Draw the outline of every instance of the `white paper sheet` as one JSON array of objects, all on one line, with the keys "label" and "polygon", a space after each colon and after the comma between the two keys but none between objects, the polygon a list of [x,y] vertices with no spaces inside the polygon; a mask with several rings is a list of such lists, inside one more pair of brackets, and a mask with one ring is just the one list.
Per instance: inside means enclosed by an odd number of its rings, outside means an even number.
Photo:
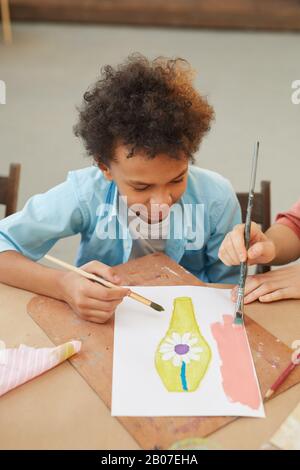
[{"label": "white paper sheet", "polygon": [[[160,304],[165,308],[165,312],[158,312],[129,298],[125,299],[117,309],[115,316],[114,356],[113,363],[112,416],[242,416],[261,417],[265,416],[257,378],[254,371],[254,380],[259,398],[259,406],[254,409],[247,405],[231,401],[224,392],[223,381],[220,368],[222,364],[217,344],[212,334],[211,325],[216,322],[221,322],[224,314],[233,316],[234,306],[230,298],[230,291],[226,289],[217,289],[194,286],[174,286],[142,287],[136,286],[131,288],[138,293]],[[171,392],[166,389],[155,366],[155,354],[159,344],[167,332],[172,314],[174,297],[191,297],[197,322],[203,336],[211,349],[211,360],[207,371],[198,388],[193,392]],[[248,344],[249,354],[249,360],[254,370],[250,348]]]}]

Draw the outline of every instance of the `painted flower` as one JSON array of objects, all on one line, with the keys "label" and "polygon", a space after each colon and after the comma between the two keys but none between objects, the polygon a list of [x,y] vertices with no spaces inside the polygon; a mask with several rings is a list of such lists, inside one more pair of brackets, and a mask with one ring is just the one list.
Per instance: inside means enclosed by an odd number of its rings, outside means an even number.
[{"label": "painted flower", "polygon": [[166,361],[168,360],[172,360],[174,366],[178,367],[182,365],[182,363],[188,364],[191,360],[200,361],[200,354],[203,350],[200,346],[196,346],[199,340],[197,337],[193,337],[191,333],[188,332],[181,335],[179,333],[173,332],[171,337],[167,337],[160,347],[159,351],[162,355],[162,359]]}]

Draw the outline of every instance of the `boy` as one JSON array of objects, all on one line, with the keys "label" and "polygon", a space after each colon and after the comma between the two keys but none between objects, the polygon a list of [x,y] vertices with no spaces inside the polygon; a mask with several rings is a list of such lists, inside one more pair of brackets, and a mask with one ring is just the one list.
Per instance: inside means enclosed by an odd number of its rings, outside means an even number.
[{"label": "boy", "polygon": [[81,233],[81,242],[76,263],[87,271],[104,277],[116,284],[122,284],[110,267],[154,251],[163,251],[201,279],[208,282],[236,282],[239,267],[225,267],[218,258],[218,248],[226,233],[240,222],[240,207],[230,184],[219,175],[189,165],[204,136],[209,131],[214,110],[192,86],[192,72],[187,62],[181,59],[173,60],[159,58],[151,62],[141,55],[134,55],[115,69],[110,66],[105,67],[100,78],[85,95],[75,132],[84,142],[88,155],[92,156],[95,166],[69,173],[67,181],[43,194],[35,196],[29,200],[22,211],[0,222],[0,282],[32,291],[66,301],[76,313],[86,320],[104,323],[112,314],[129,290],[121,287],[109,289],[91,282],[75,274],[51,269],[34,262],[42,258],[60,238]]},{"label": "boy", "polygon": [[[247,259],[250,265],[257,264],[262,264],[283,265],[294,261],[300,258],[300,200],[298,200],[289,211],[278,214],[276,218],[276,223],[271,226],[264,234],[256,223],[252,223],[250,234],[250,247],[247,254],[244,242],[244,224],[237,225],[225,238],[220,248],[219,255],[221,260],[227,265],[236,265]],[[270,302],[285,299],[300,299],[300,265],[294,265],[254,276],[248,276],[245,288],[245,304],[258,300],[262,302]],[[236,300],[237,288],[232,290],[232,299]]]}]

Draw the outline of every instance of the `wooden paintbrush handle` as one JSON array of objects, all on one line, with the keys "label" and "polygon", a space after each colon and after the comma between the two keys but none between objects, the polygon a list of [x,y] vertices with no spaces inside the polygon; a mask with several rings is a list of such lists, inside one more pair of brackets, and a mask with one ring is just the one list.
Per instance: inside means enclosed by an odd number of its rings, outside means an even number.
[{"label": "wooden paintbrush handle", "polygon": [[140,295],[135,292],[131,291],[129,295],[129,296],[135,300],[136,300],[146,305],[150,305],[151,303],[151,301]]},{"label": "wooden paintbrush handle", "polygon": [[[91,273],[89,273],[80,268],[77,267],[49,255],[45,255],[44,258],[52,263],[62,267],[69,271],[74,272],[88,279],[99,283],[109,288],[118,288],[118,287],[122,288],[122,286],[119,286],[112,283]],[[146,305],[151,305],[152,303],[150,300],[132,291],[128,295],[128,296]]]},{"label": "wooden paintbrush handle", "polygon": [[68,270],[76,273],[90,280],[92,280],[102,284],[105,286],[110,288],[119,287],[109,281],[108,281],[93,274],[87,272],[82,269],[65,262],[49,255],[45,255],[44,258],[51,262]]}]

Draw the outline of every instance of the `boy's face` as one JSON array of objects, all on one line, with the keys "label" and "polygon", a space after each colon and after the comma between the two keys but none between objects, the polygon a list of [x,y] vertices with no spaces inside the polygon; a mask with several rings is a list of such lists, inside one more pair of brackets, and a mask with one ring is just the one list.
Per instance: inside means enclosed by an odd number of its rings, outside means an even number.
[{"label": "boy's face", "polygon": [[118,145],[115,151],[116,161],[112,161],[109,168],[103,164],[99,164],[100,169],[102,170],[106,178],[115,182],[118,188],[120,195],[127,197],[127,203],[129,208],[134,205],[132,208],[136,214],[150,223],[154,223],[163,220],[168,214],[169,208],[180,199],[186,188],[188,172],[188,159],[184,156],[180,159],[174,159],[165,154],[159,154],[152,159],[148,159],[146,155],[135,153],[133,157],[127,158],[130,150],[126,145]]}]

